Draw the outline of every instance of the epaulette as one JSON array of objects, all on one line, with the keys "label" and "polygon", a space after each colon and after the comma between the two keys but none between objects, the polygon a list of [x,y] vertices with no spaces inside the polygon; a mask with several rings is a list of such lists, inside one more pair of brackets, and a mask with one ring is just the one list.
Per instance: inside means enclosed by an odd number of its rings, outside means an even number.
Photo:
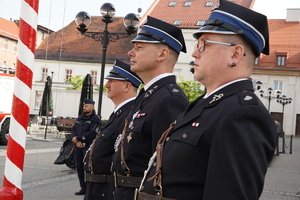
[{"label": "epaulette", "polygon": [[181,90],[179,86],[176,84],[170,83],[172,84],[168,84],[167,87],[171,94],[175,96],[182,96]]},{"label": "epaulette", "polygon": [[238,95],[241,105],[257,105],[259,104],[257,96],[251,91],[245,90],[243,91],[238,93]]}]

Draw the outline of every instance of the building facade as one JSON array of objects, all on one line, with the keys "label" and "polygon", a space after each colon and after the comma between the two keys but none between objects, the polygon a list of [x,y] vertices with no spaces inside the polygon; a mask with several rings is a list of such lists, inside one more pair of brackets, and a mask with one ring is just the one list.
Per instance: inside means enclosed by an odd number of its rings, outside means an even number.
[{"label": "building facade", "polygon": [[19,30],[17,25],[15,22],[11,21],[5,19],[0,17],[0,69],[0,73],[14,74],[15,72],[17,54],[18,34]]},{"label": "building facade", "polygon": [[[273,117],[279,119],[286,134],[289,135],[300,135],[300,109],[299,100],[300,96],[299,92],[300,48],[300,42],[299,38],[300,28],[299,9],[288,9],[286,19],[269,19],[270,41],[270,56],[260,55],[256,61],[252,77],[254,88],[257,80],[262,82],[261,88],[264,92],[264,96],[268,96],[268,88],[272,88],[272,101],[260,96],[260,98]],[[53,79],[53,92],[57,91],[57,98],[54,94],[54,115],[75,117],[76,113],[77,101],[79,94],[73,96],[77,91],[68,91],[64,88],[71,87],[65,80],[80,74],[83,78],[89,72],[94,79],[95,87],[99,87],[102,57],[102,44],[90,38],[83,36],[76,29],[76,25],[73,21],[63,29],[48,36],[39,46],[36,51],[36,56],[34,72],[31,113],[38,114],[38,102],[44,86],[46,77],[50,75]],[[203,22],[207,19],[211,11],[217,4],[217,0],[199,0],[195,1],[183,0],[169,1],[171,0],[155,0],[140,20],[142,25],[145,20],[147,15],[149,15],[180,27],[183,31],[187,48],[187,54],[181,53],[175,67],[173,73],[179,77],[183,77],[186,80],[192,80],[192,75],[190,71],[191,66],[189,64],[193,59],[191,55],[193,51],[193,47],[196,41],[191,35],[202,26]],[[125,62],[129,62],[128,51],[133,46],[130,42],[134,36],[131,37],[112,42],[108,46],[105,73],[106,75],[110,69],[115,59],[119,59]],[[123,19],[115,17],[113,23],[109,24],[109,31],[114,32],[124,32]],[[105,26],[100,17],[93,17],[93,23],[88,27],[90,31],[101,32]],[[103,112],[102,114],[104,120],[113,109],[113,106],[104,93],[102,107]],[[292,99],[290,104],[284,105],[277,103],[277,99],[273,98],[279,90],[282,95]],[[235,3],[242,5],[251,9],[256,1],[252,0],[236,0]],[[62,95],[68,96],[67,94],[71,95],[62,101],[68,105],[61,107]],[[98,95],[95,90],[94,99],[97,102]],[[259,97],[261,91],[255,91]]]}]

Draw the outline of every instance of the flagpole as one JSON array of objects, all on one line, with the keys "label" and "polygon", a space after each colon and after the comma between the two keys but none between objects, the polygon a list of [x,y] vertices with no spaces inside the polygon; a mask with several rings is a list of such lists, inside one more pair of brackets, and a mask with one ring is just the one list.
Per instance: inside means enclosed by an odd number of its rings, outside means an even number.
[{"label": "flagpole", "polygon": [[6,153],[6,158],[4,172],[3,186],[0,192],[0,200],[23,200],[23,192],[21,188],[24,163],[26,139],[30,107],[30,100],[31,94],[34,62],[34,58],[36,41],[36,35],[39,0],[21,0],[19,31],[18,49],[17,58],[17,63],[13,97],[11,117],[8,142]]}]

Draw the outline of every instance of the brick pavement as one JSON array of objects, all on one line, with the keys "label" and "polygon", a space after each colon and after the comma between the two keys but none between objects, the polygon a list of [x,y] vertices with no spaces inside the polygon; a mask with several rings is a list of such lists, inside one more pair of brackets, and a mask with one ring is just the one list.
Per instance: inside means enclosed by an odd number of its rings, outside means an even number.
[{"label": "brick pavement", "polygon": [[[268,169],[265,181],[265,185],[261,196],[259,200],[300,200],[300,137],[293,137],[292,150],[292,154],[290,154],[290,148],[285,148],[285,154],[281,153],[277,156],[274,157]],[[286,136],[286,142],[285,140],[286,147],[290,147],[290,136]],[[282,152],[282,138],[280,138],[279,147],[279,152]]]},{"label": "brick pavement", "polygon": [[[300,137],[293,137],[292,150],[292,154],[290,154],[290,148],[285,148],[285,154],[281,153],[277,156],[274,157],[268,169],[265,181],[263,192],[259,200],[300,200]],[[32,131],[30,135],[26,135],[35,140],[44,140],[44,133],[43,129],[38,131]],[[64,141],[64,134],[58,139],[56,132],[52,132],[47,134],[47,141]],[[289,147],[290,145],[290,136],[286,136],[286,146]],[[279,147],[279,151],[282,152],[282,138],[280,138]],[[72,185],[77,185],[77,179],[72,180]],[[74,189],[68,189],[73,192]],[[65,187],[64,191],[67,189]],[[28,197],[29,194],[26,193]],[[68,197],[65,198],[68,199]]]}]

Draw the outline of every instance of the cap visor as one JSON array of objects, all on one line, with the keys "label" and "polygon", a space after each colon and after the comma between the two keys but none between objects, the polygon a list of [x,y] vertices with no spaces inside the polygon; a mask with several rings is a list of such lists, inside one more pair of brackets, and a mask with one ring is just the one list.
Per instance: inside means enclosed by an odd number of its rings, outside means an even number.
[{"label": "cap visor", "polygon": [[143,35],[139,35],[131,41],[132,43],[137,42],[152,43],[162,43],[153,38]]},{"label": "cap visor", "polygon": [[204,26],[197,31],[193,34],[194,38],[198,39],[203,33],[208,33],[225,34],[237,34],[233,32],[226,29],[222,27],[210,25],[205,25],[207,26]]}]

